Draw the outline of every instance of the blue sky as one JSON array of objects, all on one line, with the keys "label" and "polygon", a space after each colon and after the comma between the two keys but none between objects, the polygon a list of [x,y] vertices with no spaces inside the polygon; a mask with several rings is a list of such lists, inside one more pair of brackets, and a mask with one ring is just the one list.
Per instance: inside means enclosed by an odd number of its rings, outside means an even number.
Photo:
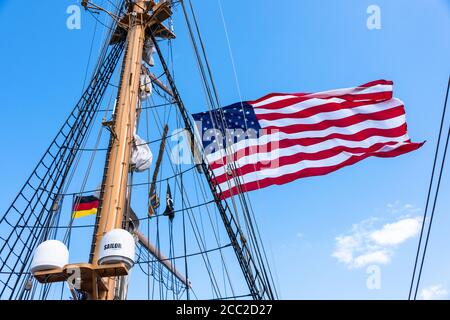
[{"label": "blue sky", "polygon": [[[276,186],[251,193],[251,199],[282,298],[319,299],[406,299],[417,241],[415,220],[423,211],[445,90],[450,69],[450,2],[446,0],[409,1],[403,0],[280,1],[276,3],[269,0],[223,0],[223,7],[240,87],[237,88],[217,0],[196,0],[197,13],[221,100],[226,105],[241,99],[252,100],[271,92],[311,92],[358,85],[379,78],[394,80],[394,95],[405,102],[410,137],[415,141],[428,141],[419,151],[392,159],[369,159],[326,176],[302,179],[283,186]],[[5,209],[24,181],[81,93],[94,22],[90,15],[83,13],[81,30],[67,30],[66,25],[66,8],[76,0],[52,1],[30,1],[24,12],[19,1],[0,1],[0,22],[3,32],[0,65],[0,100],[3,106],[0,121],[0,148],[4,150],[0,162],[0,210]],[[450,239],[450,206],[445,200],[450,189],[448,169],[445,174],[422,281],[422,288],[429,288],[438,297],[448,298],[444,291],[450,291],[450,253],[446,249]],[[174,64],[177,83],[188,108],[193,113],[203,111],[205,107],[200,86],[194,91],[190,83],[198,80],[195,63],[180,12],[175,15],[175,30],[178,36],[175,46]],[[341,261],[332,255],[338,251],[339,238],[356,241],[354,246],[340,247],[341,252],[352,252],[354,258],[381,250],[387,259],[357,267],[354,260]],[[367,7],[375,4],[381,8],[381,30],[370,30],[366,27]],[[381,289],[369,290],[366,285],[368,265],[378,265],[381,271]],[[392,230],[400,239],[375,242],[373,234],[390,237]],[[95,47],[93,53],[94,59],[99,49]],[[21,11],[20,20],[14,16]]]}]

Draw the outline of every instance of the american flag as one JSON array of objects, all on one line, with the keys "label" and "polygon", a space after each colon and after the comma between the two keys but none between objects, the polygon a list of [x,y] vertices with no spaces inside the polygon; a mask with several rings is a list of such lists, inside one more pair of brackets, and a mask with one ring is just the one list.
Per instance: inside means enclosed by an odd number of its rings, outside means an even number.
[{"label": "american flag", "polygon": [[382,157],[394,157],[420,148],[423,143],[412,143],[408,135],[404,106],[402,101],[393,97],[393,81],[378,80],[357,87],[314,93],[301,93],[291,94],[273,93],[254,101],[241,102],[219,109],[192,115],[202,139],[206,160],[215,178],[216,187],[223,199],[240,193],[275,185],[281,185],[300,178],[327,174],[371,156]]}]

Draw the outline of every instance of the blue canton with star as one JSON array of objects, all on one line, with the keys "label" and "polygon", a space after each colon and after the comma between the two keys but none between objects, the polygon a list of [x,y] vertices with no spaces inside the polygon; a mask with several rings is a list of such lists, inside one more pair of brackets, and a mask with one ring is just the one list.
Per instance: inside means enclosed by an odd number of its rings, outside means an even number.
[{"label": "blue canton with star", "polygon": [[[227,141],[227,132],[234,131],[235,135],[234,140],[244,138],[249,138],[245,135],[242,137],[241,132],[258,132],[261,128],[255,114],[253,107],[249,104],[245,102],[237,103],[224,107],[220,110],[216,110],[194,114],[192,116],[196,122],[198,131],[202,136],[202,142],[206,151],[208,147],[212,148],[211,143],[215,145],[214,149],[221,148],[225,145],[230,145],[234,141]],[[223,141],[216,141],[218,132],[219,130]]]}]

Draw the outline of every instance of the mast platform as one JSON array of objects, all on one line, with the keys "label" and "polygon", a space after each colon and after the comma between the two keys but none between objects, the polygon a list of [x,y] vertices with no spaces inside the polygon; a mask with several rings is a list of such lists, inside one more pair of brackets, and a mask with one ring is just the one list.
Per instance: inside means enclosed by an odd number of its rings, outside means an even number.
[{"label": "mast platform", "polygon": [[[151,6],[153,10],[152,14],[150,15],[145,12],[141,13],[134,13],[135,16],[145,24],[148,29],[152,32],[155,37],[166,39],[175,39],[176,35],[166,26],[162,23],[166,20],[172,16],[172,10],[168,2],[161,2],[155,5],[153,1]],[[110,44],[113,44],[121,40],[124,35],[126,35],[126,29],[130,22],[130,14],[125,14],[120,20],[115,30],[111,39]]]},{"label": "mast platform", "polygon": [[39,283],[43,284],[67,281],[77,270],[79,270],[79,274],[77,278],[79,278],[80,287],[79,289],[83,291],[92,292],[97,286],[99,291],[107,291],[108,287],[102,278],[106,278],[120,276],[126,276],[130,272],[124,263],[101,265],[95,265],[87,263],[79,263],[77,264],[70,264],[66,265],[62,268],[56,268],[54,269],[36,272],[33,275]]}]

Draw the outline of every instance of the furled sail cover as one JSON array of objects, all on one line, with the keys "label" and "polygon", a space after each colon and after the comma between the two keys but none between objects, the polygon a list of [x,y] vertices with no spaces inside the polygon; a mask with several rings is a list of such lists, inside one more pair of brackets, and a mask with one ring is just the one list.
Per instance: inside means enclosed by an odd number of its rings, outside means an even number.
[{"label": "furled sail cover", "polygon": [[153,67],[155,63],[154,62],[153,54],[156,52],[155,46],[151,38],[149,37],[147,37],[144,42],[143,55],[142,57],[145,62],[151,67]]},{"label": "furled sail cover", "polygon": [[149,98],[152,93],[152,84],[150,76],[144,73],[142,73],[140,77],[140,82],[139,97],[141,101],[143,101]]},{"label": "furled sail cover", "polygon": [[131,162],[131,166],[133,171],[138,172],[142,172],[150,168],[153,160],[153,155],[147,143],[137,135],[134,135],[134,143],[132,151]]}]

